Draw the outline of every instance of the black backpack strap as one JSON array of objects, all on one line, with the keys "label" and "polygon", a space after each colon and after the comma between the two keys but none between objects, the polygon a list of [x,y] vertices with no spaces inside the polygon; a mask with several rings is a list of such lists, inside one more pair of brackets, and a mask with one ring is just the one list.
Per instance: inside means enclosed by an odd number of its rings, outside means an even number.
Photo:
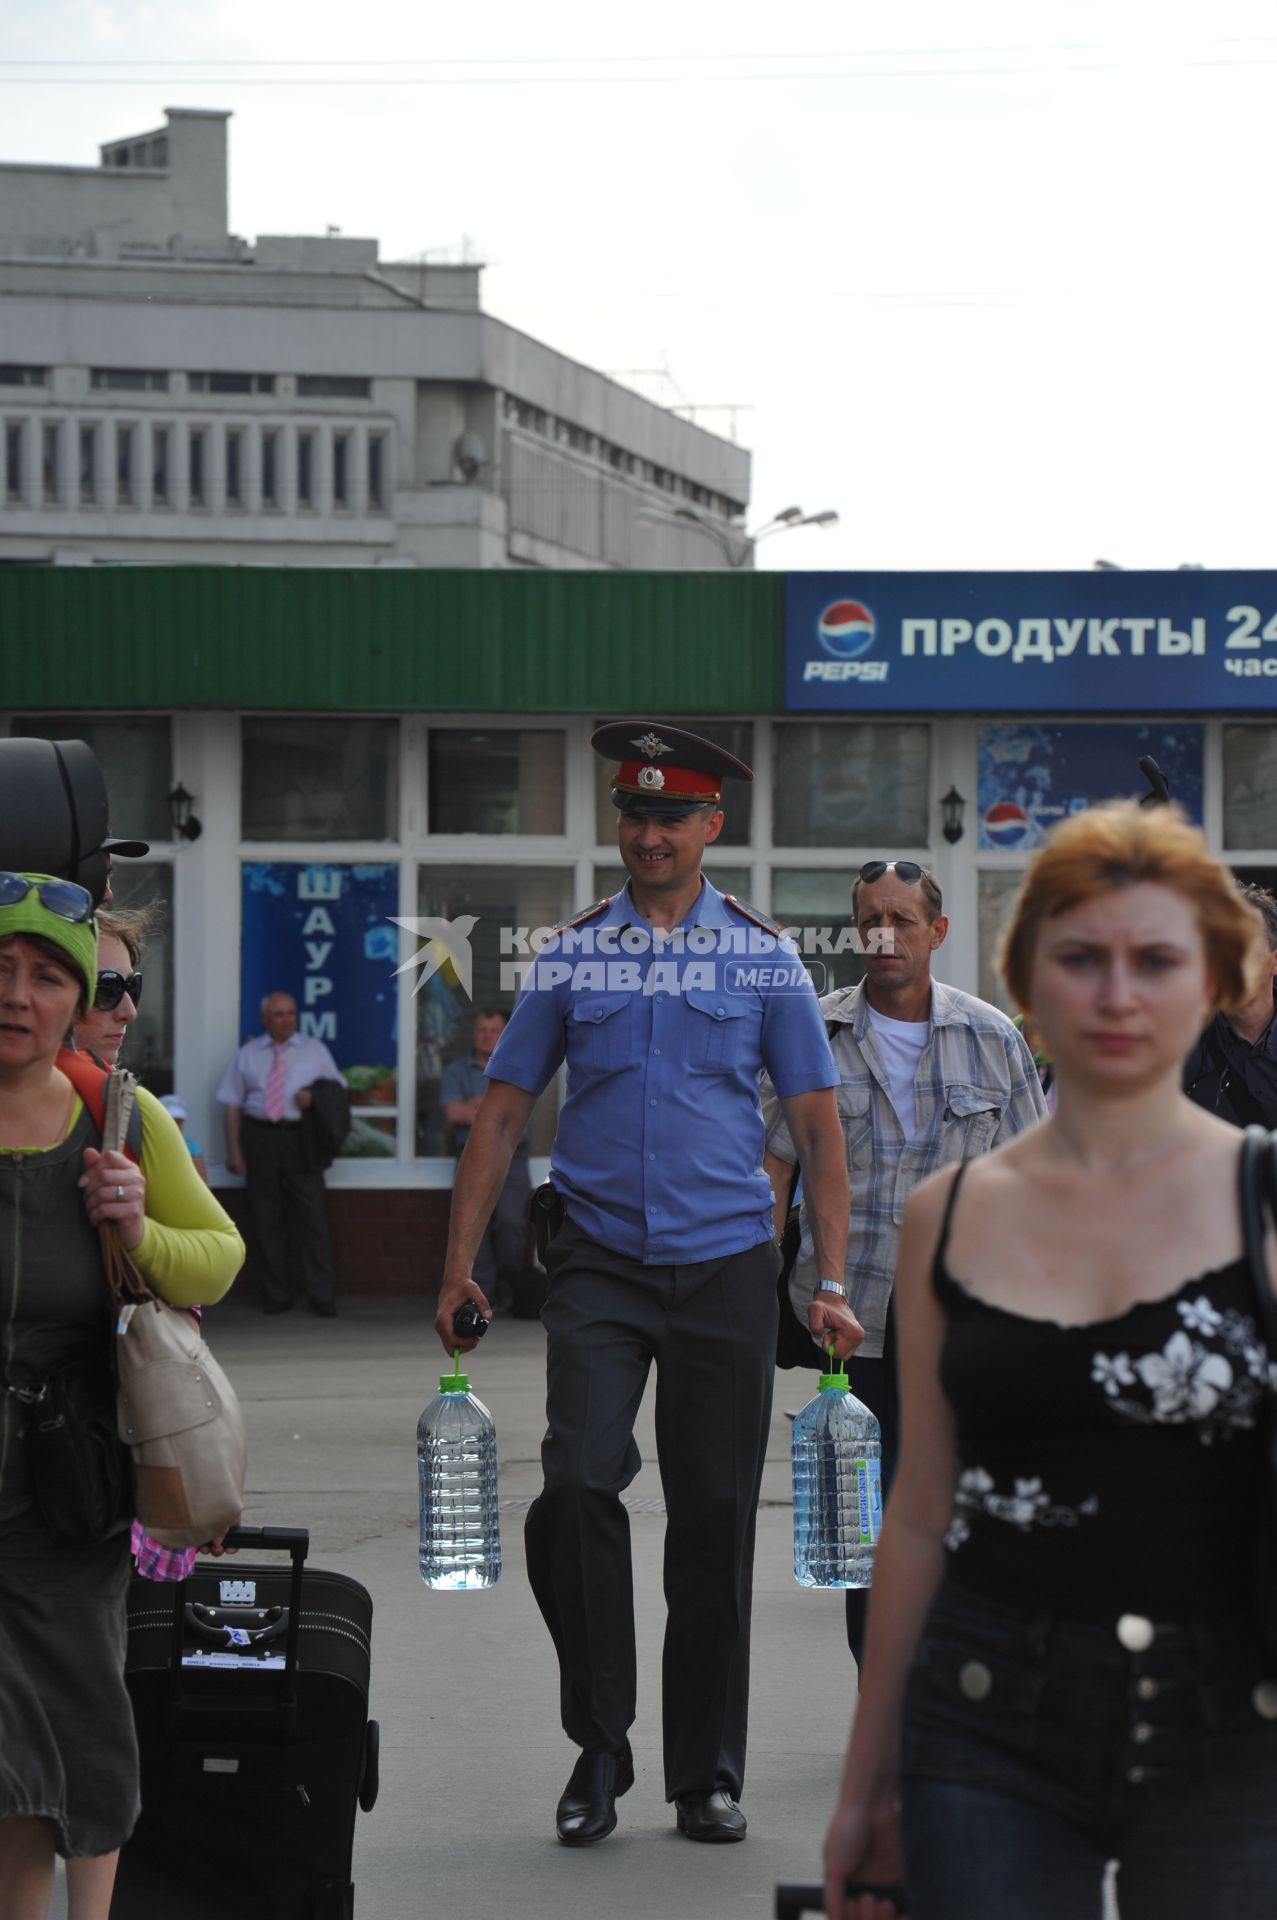
[{"label": "black backpack strap", "polygon": [[1265,1254],[1266,1230],[1277,1214],[1277,1140],[1262,1127],[1249,1127],[1244,1134],[1239,1169],[1239,1191],[1245,1252],[1260,1320],[1271,1355],[1277,1357],[1277,1299],[1274,1295]]}]

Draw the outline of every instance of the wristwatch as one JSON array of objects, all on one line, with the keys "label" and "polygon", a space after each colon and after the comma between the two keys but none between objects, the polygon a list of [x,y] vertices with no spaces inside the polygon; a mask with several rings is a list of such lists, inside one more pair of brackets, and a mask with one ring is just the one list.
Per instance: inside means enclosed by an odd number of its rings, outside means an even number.
[{"label": "wristwatch", "polygon": [[839,1281],[822,1277],[817,1283],[815,1290],[815,1297],[823,1293],[835,1294],[846,1302],[847,1296],[847,1290],[845,1285]]}]

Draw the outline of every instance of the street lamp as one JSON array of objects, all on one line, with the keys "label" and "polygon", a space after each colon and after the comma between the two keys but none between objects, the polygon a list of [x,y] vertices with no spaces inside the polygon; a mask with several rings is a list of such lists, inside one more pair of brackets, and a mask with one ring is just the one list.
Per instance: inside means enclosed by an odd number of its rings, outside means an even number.
[{"label": "street lamp", "polygon": [[827,528],[838,524],[840,517],[836,510],[828,509],[806,515],[800,506],[787,507],[752,531],[722,527],[690,506],[678,505],[668,511],[646,508],[640,509],[637,518],[660,523],[681,522],[696,526],[716,541],[724,553],[730,568],[741,568],[747,564],[760,540],[773,534],[808,526]]}]

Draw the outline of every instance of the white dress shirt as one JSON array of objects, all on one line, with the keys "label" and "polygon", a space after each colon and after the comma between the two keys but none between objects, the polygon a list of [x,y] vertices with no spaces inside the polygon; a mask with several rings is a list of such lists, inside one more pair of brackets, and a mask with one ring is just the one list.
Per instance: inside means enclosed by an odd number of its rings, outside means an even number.
[{"label": "white dress shirt", "polygon": [[[265,1034],[244,1043],[226,1070],[215,1094],[220,1103],[239,1108],[247,1118],[265,1120],[265,1092],[274,1056],[275,1043]],[[325,1044],[312,1036],[295,1033],[284,1043],[285,1093],[282,1121],[298,1121],[302,1115],[296,1099],[297,1092],[324,1078],[345,1085],[344,1078]]]}]

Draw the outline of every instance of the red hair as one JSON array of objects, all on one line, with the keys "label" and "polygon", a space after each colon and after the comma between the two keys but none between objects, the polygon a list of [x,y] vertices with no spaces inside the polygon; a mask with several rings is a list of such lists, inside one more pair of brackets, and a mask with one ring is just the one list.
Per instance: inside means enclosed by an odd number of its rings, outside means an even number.
[{"label": "red hair", "polygon": [[1235,1006],[1247,998],[1250,960],[1255,947],[1257,914],[1240,895],[1229,869],[1210,854],[1204,837],[1176,807],[1143,808],[1133,801],[1094,808],[1060,822],[1030,863],[1004,934],[998,963],[1008,989],[1019,1006],[1029,1011],[1032,964],[1038,931],[1044,921],[1102,893],[1142,883],[1159,884],[1177,893],[1195,909],[1216,1005]]}]

